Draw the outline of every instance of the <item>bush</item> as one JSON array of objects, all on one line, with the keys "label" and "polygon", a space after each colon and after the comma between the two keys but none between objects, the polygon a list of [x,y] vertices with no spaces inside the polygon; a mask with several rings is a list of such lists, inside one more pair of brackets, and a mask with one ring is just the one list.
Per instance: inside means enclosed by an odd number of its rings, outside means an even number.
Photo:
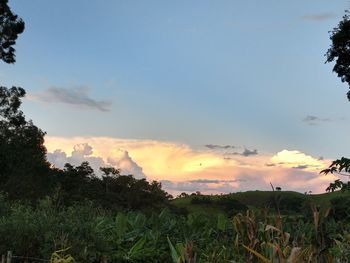
[{"label": "bush", "polygon": [[248,210],[248,207],[244,204],[228,195],[229,196],[220,196],[216,203],[223,208],[223,209],[227,214],[230,217],[240,212],[244,212],[244,211]]},{"label": "bush", "polygon": [[350,217],[350,198],[348,197],[337,197],[330,200],[331,206],[331,211],[330,216],[331,216],[336,220],[348,220]]}]

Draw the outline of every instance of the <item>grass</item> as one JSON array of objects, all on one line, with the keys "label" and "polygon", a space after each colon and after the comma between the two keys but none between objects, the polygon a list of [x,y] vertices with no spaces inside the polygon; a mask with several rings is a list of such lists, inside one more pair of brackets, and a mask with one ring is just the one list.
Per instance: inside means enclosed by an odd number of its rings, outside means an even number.
[{"label": "grass", "polygon": [[[222,209],[219,205],[211,204],[206,206],[202,204],[192,204],[191,202],[193,198],[192,196],[187,196],[189,197],[177,198],[172,201],[172,202],[176,207],[181,208],[186,208],[189,213],[195,213],[216,214],[222,213]],[[213,200],[217,199],[217,196],[210,196]]]},{"label": "grass", "polygon": [[[350,193],[337,191],[335,192],[319,194],[308,194],[306,195],[298,192],[288,191],[273,192],[271,191],[258,191],[254,191],[240,192],[228,194],[232,198],[237,200],[251,208],[263,208],[273,195],[273,194],[277,194],[284,198],[302,198],[306,200],[309,200],[318,205],[325,206],[330,206],[330,200],[337,197],[350,197]],[[188,212],[199,212],[209,214],[215,214],[222,213],[222,207],[213,203],[209,205],[201,204],[192,204],[191,202],[194,196],[186,196],[188,197],[177,198],[172,200],[172,204],[179,208],[186,208]],[[210,199],[214,201],[218,199],[221,195],[207,195]]]}]

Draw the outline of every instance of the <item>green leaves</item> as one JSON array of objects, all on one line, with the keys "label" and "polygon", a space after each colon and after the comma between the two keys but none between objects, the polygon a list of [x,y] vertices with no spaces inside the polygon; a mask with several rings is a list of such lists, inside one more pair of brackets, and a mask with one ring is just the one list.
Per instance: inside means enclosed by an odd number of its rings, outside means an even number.
[{"label": "green leaves", "polygon": [[116,223],[116,231],[118,238],[122,238],[125,234],[127,230],[127,218],[124,213],[119,212],[117,216],[115,221]]},{"label": "green leaves", "polygon": [[173,263],[179,263],[181,259],[181,255],[173,245],[168,236],[167,239],[170,249],[171,255],[171,257],[173,261]]},{"label": "green leaves", "polygon": [[171,257],[173,261],[173,263],[195,263],[196,261],[196,255],[193,251],[193,243],[191,242],[186,242],[185,245],[182,243],[177,243],[175,247],[174,246],[170,240],[168,236],[167,239],[170,249],[171,253]]},{"label": "green leaves", "polygon": [[226,229],[227,217],[225,215],[221,214],[220,213],[217,217],[217,229],[220,229],[218,230],[224,231]]},{"label": "green leaves", "polygon": [[145,236],[141,238],[131,247],[131,248],[128,253],[128,257],[126,258],[134,259],[132,258],[137,258],[141,257],[143,252],[142,250],[146,241],[146,237]]}]

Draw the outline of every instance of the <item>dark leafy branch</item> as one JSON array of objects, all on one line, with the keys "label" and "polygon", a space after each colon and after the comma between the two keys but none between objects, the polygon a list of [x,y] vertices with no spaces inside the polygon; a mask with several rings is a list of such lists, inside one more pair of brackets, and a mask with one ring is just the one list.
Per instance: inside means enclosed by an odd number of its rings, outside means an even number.
[{"label": "dark leafy branch", "polygon": [[13,63],[16,61],[15,56],[15,50],[13,46],[15,45],[19,34],[23,33],[25,26],[25,24],[22,19],[18,18],[18,16],[13,13],[8,5],[8,0],[1,0],[0,3],[0,60],[2,60],[6,63]]},{"label": "dark leafy branch", "polygon": [[[346,176],[350,176],[350,159],[343,157],[340,159],[338,159],[332,162],[332,164],[327,168],[321,171],[320,173],[325,175],[330,174],[338,174]],[[337,190],[348,191],[350,190],[350,186],[349,182],[347,183],[342,182],[340,179],[337,179],[326,188],[327,193],[328,192],[333,192]]]}]

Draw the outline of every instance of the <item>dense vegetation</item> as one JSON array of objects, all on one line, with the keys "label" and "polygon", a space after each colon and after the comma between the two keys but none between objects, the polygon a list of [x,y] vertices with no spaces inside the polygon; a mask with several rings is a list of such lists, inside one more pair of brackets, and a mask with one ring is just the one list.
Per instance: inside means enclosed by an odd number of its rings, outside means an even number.
[{"label": "dense vegetation", "polygon": [[[279,198],[281,203],[290,204],[290,208],[299,209],[289,198],[298,193],[286,192],[257,192],[240,193],[240,200],[234,199],[234,195],[222,196],[191,196],[173,200],[173,204],[183,209],[181,214],[176,210],[165,208],[160,211],[150,210],[146,212],[128,211],[117,211],[103,208],[89,201],[79,202],[69,205],[63,205],[58,199],[50,198],[39,200],[35,206],[22,202],[9,201],[2,194],[0,205],[0,251],[12,250],[14,254],[29,257],[49,258],[52,252],[64,248],[71,248],[66,252],[71,254],[77,262],[258,262],[256,254],[275,262],[287,262],[287,258],[294,257],[297,261],[291,262],[332,262],[331,259],[348,260],[350,256],[349,224],[346,223],[350,214],[350,207],[342,204],[348,200],[348,194],[332,193],[317,196],[304,196],[303,201],[308,208],[297,213],[294,209],[286,209],[285,213],[279,214],[272,203]],[[218,210],[214,213],[205,209],[207,204],[192,200],[208,200],[217,204]],[[225,213],[226,205],[231,205],[232,210],[240,211],[245,205],[250,209],[229,215]],[[329,203],[332,209],[312,205],[312,202]],[[197,212],[183,213],[192,205],[200,206]],[[255,197],[264,196],[265,200],[256,207],[251,202],[257,202]],[[254,252],[249,252],[245,245]],[[225,206],[220,205],[223,199]]]}]

